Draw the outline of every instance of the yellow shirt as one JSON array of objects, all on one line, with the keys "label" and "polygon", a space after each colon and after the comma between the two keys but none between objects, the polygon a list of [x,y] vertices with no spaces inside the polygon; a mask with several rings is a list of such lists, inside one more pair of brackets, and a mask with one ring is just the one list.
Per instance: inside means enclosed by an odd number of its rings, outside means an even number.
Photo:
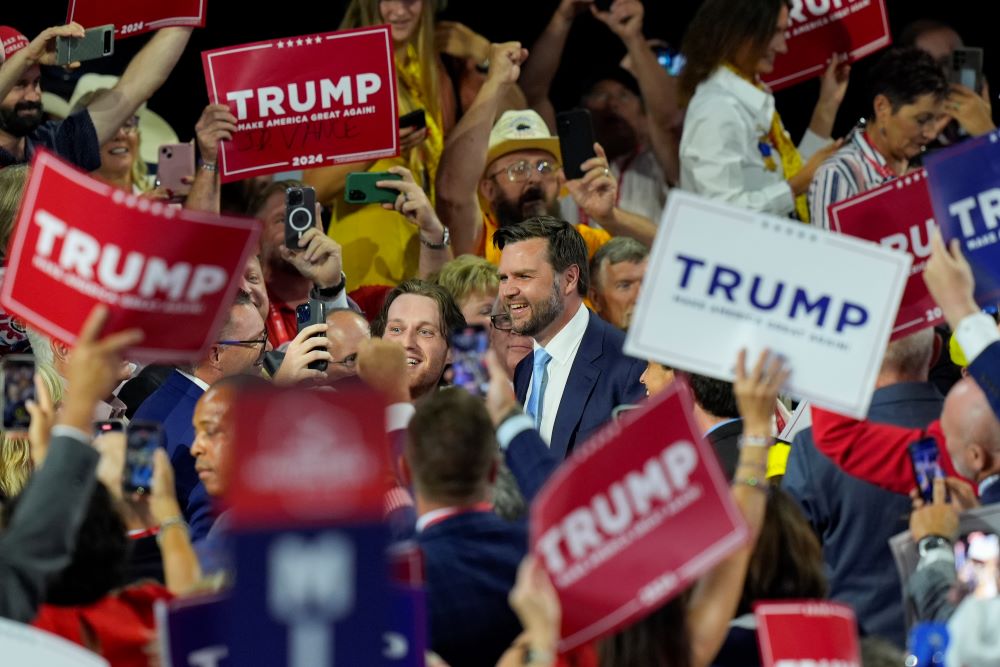
[{"label": "yellow shirt", "polygon": [[[485,257],[489,262],[499,265],[501,251],[493,245],[493,237],[498,226],[491,214],[484,211],[483,218],[484,229],[483,242],[476,254]],[[588,259],[593,257],[597,250],[611,239],[610,234],[604,230],[595,228],[582,224],[578,224],[574,226],[586,242],[588,253]]]}]

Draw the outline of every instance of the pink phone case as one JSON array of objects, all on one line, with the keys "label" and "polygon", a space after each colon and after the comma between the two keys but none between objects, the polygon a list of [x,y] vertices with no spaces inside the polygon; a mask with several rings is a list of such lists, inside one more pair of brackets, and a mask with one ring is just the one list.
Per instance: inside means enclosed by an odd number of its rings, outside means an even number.
[{"label": "pink phone case", "polygon": [[190,190],[190,184],[184,184],[181,178],[193,178],[195,174],[195,147],[190,143],[160,145],[158,153],[157,182],[160,186],[170,190],[175,194],[187,195]]}]

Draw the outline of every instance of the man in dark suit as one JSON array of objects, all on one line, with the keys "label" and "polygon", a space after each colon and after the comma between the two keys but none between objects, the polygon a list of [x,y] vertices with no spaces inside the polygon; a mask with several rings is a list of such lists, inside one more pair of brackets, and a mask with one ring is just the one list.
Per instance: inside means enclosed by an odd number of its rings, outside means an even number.
[{"label": "man in dark suit", "polygon": [[460,388],[448,388],[427,397],[419,406],[408,427],[408,436],[401,468],[404,483],[413,485],[418,518],[416,539],[425,556],[431,649],[452,665],[492,667],[522,629],[508,602],[508,595],[514,583],[518,566],[527,551],[527,527],[524,521],[508,522],[493,512],[490,500],[498,469],[497,448],[501,449],[528,503],[558,463],[534,430],[532,420],[520,412],[499,362],[493,357],[490,361],[494,379],[486,405]]},{"label": "man in dark suit", "polygon": [[[825,560],[830,570],[830,598],[850,604],[855,609],[861,633],[883,636],[900,646],[905,645],[904,615],[897,571],[887,539],[907,528],[906,519],[912,503],[907,496],[890,492],[848,475],[816,449],[811,428],[797,434],[792,446],[782,485],[799,503],[822,542]],[[869,420],[910,428],[924,428],[940,416],[945,399],[927,378],[940,348],[940,340],[930,328],[889,344],[880,370],[868,416]]]},{"label": "man in dark suit", "polygon": [[135,414],[134,421],[153,421],[163,425],[166,449],[174,469],[177,498],[184,512],[184,516],[190,527],[192,541],[197,541],[207,534],[213,522],[211,500],[195,469],[195,463],[190,451],[194,438],[193,416],[198,399],[211,384],[225,377],[254,371],[259,374],[267,342],[265,326],[260,314],[248,300],[239,298],[230,310],[229,318],[207,356],[192,369],[190,373],[177,369],[172,372],[164,384],[141,404]]},{"label": "man in dark suit", "polygon": [[[122,350],[142,341],[142,332],[134,329],[113,334],[101,340],[96,340],[107,319],[107,309],[98,306],[91,314],[84,326],[68,368],[69,389],[58,415],[44,465],[38,469],[23,491],[20,502],[9,523],[0,534],[0,616],[24,623],[33,619],[44,596],[48,581],[69,565],[81,523],[96,481],[97,451],[89,445],[93,411],[100,401],[109,394],[118,382]],[[31,407],[33,419],[41,419],[42,413],[38,407]]]},{"label": "man in dark suit", "polygon": [[739,440],[743,430],[743,423],[736,404],[732,383],[700,375],[683,372],[692,390],[695,403],[693,414],[698,425],[707,440],[712,444],[728,480],[734,477],[739,457]]},{"label": "man in dark suit", "polygon": [[513,332],[534,338],[533,352],[522,360],[515,371],[515,386],[517,394],[556,456],[562,458],[607,422],[616,406],[639,401],[646,394],[639,379],[645,368],[645,362],[628,357],[622,351],[625,334],[589,311],[583,302],[589,286],[586,243],[570,223],[549,217],[535,217],[516,225],[501,227],[494,233],[493,242],[502,252],[499,268],[501,284],[500,297],[511,318]]}]

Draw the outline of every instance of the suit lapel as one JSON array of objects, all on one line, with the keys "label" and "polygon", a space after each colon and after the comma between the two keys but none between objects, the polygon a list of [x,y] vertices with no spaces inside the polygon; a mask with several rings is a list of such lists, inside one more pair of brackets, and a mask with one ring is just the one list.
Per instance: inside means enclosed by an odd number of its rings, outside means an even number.
[{"label": "suit lapel", "polygon": [[603,352],[603,331],[597,326],[599,319],[595,314],[590,313],[588,325],[573,363],[561,400],[554,425],[550,445],[551,450],[560,460],[566,457],[571,437],[576,430],[584,413],[588,401],[596,385],[601,373],[600,369],[594,362]]},{"label": "suit lapel", "polygon": [[519,362],[515,370],[514,382],[516,395],[518,400],[522,406],[526,403],[527,392],[532,373],[533,365],[533,351]]}]

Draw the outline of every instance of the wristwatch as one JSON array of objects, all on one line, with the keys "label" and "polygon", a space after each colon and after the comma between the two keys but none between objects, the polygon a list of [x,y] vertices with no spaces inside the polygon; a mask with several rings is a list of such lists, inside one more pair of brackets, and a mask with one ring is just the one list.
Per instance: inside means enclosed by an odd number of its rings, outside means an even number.
[{"label": "wristwatch", "polygon": [[338,296],[341,291],[345,288],[346,282],[346,275],[341,271],[341,280],[337,285],[327,288],[321,288],[314,284],[312,291],[313,293],[312,298],[327,299],[332,299]]},{"label": "wristwatch", "polygon": [[448,226],[443,226],[443,237],[441,243],[433,243],[425,239],[421,233],[420,236],[420,242],[425,246],[431,249],[438,250],[446,248],[450,245],[450,236]]},{"label": "wristwatch", "polygon": [[918,544],[918,555],[922,558],[930,552],[939,549],[946,549],[950,550],[951,546],[951,542],[943,537],[935,535],[931,535],[923,537]]}]

